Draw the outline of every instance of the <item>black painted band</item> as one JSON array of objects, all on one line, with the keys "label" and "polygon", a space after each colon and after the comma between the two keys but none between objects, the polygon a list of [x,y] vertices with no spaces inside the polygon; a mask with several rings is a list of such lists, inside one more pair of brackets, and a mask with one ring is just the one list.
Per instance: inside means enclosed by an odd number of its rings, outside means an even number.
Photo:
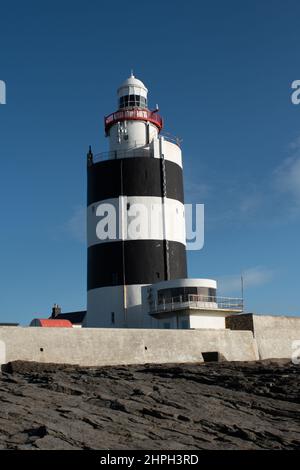
[{"label": "black painted band", "polygon": [[[88,167],[88,205],[103,200],[113,198],[117,198],[122,195],[129,196],[142,196],[163,197],[162,190],[163,186],[161,166],[161,159],[157,158],[143,157],[128,158],[112,160],[95,163]],[[181,167],[172,161],[165,160],[166,188],[166,197],[177,200],[184,203],[183,184],[183,172]]]},{"label": "black painted band", "polygon": [[[187,278],[186,248],[183,244],[172,241],[168,241],[169,263],[166,263],[165,249],[163,240],[135,240],[133,241],[119,241],[102,244],[94,245],[88,248],[88,290],[101,287],[117,285],[150,284],[168,279]],[[168,275],[166,272],[166,264],[168,264]]]}]

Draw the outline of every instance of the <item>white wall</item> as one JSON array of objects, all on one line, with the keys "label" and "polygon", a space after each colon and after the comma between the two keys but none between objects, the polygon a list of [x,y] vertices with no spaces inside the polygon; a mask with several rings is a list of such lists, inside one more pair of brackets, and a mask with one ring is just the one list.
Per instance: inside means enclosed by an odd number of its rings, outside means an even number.
[{"label": "white wall", "polygon": [[194,314],[190,315],[190,328],[219,329],[224,329],[225,327],[225,317],[224,315],[211,313],[212,314],[202,313],[204,314],[198,313],[200,314]]},{"label": "white wall", "polygon": [[[109,147],[110,151],[127,150],[136,147],[141,147],[147,144],[147,126],[149,126],[149,130],[150,140],[157,137],[158,131],[157,127],[154,124],[143,121],[133,120],[126,121],[121,121],[118,127],[118,124],[116,124],[111,127],[109,131]],[[118,131],[119,128],[122,128],[123,132],[126,132],[120,135]],[[124,140],[124,135],[128,135],[128,139]],[[124,154],[120,154],[120,158],[124,158]],[[119,136],[122,136],[120,141]]]},{"label": "white wall", "polygon": [[[201,313],[193,314],[186,310],[184,314],[178,314],[178,328],[181,329],[183,328],[182,322],[187,322],[189,328],[196,329],[225,329],[225,315],[214,313],[205,312]],[[170,324],[170,328],[177,328],[177,319],[176,312],[166,318],[154,319],[148,327],[164,329],[166,324]]]},{"label": "white wall", "polygon": [[[272,358],[292,358],[293,354],[297,352],[296,349],[298,349],[298,359],[300,359],[300,317],[277,316],[261,315],[253,315],[254,334],[257,340],[260,357],[261,359]],[[296,342],[298,342],[298,346],[296,348]]]},{"label": "white wall", "polygon": [[234,330],[252,330],[257,343],[260,359],[280,359],[284,358],[289,359],[295,358],[300,360],[300,317],[280,316],[245,314],[230,316],[226,321],[227,328]]},{"label": "white wall", "polygon": [[33,361],[48,363],[59,363],[78,364],[82,366],[96,366],[126,364],[202,362],[202,352],[219,351],[228,361],[249,361],[257,359],[257,349],[251,332],[247,331],[215,330],[161,330],[107,329],[70,328],[0,327],[0,340],[3,363],[16,360]]},{"label": "white wall", "polygon": [[[164,155],[164,159],[170,161],[174,162],[182,168],[182,153],[180,147],[174,143],[164,139],[163,137],[159,137],[159,138],[154,140],[153,142],[154,150],[154,155],[157,159],[161,157],[161,153]],[[160,138],[161,140],[161,150],[160,147]]]},{"label": "white wall", "polygon": [[[85,327],[100,328],[120,328],[125,327],[136,328],[143,327],[143,313],[141,303],[141,285],[130,285],[126,287],[127,312],[124,311],[124,290],[123,286],[108,286],[89,290],[87,294],[87,313],[84,324]],[[111,323],[112,312],[115,312],[115,325]]]}]

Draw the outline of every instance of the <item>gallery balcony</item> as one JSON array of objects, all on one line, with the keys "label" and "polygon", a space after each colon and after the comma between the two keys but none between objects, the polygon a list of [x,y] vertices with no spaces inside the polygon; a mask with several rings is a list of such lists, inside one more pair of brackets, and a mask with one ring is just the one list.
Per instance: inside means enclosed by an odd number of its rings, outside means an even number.
[{"label": "gallery balcony", "polygon": [[228,297],[193,295],[187,294],[179,297],[175,297],[168,299],[163,299],[160,301],[151,303],[149,314],[155,316],[166,313],[169,313],[173,311],[189,311],[193,310],[235,313],[239,313],[243,312],[243,298]]}]

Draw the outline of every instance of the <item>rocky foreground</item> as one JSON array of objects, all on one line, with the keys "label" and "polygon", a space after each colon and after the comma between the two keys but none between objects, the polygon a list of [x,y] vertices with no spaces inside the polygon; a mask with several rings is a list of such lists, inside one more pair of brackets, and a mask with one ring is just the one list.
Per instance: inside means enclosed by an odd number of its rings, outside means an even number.
[{"label": "rocky foreground", "polygon": [[59,365],[16,362],[7,365],[0,376],[0,449],[127,449],[167,450],[176,449],[300,449],[300,404],[299,366],[281,362],[241,363],[211,363],[195,365],[158,365],[109,367],[99,368],[83,368]]}]

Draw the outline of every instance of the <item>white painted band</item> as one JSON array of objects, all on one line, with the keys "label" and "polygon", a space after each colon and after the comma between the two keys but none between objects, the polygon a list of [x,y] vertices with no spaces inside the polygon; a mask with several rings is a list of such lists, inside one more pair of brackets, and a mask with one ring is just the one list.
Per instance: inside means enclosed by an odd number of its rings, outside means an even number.
[{"label": "white painted band", "polygon": [[123,240],[168,240],[186,244],[184,204],[176,200],[165,198],[163,202],[161,197],[132,197],[120,196],[120,197],[97,202],[90,205],[87,209],[87,237],[88,247],[101,243],[105,243]]}]

